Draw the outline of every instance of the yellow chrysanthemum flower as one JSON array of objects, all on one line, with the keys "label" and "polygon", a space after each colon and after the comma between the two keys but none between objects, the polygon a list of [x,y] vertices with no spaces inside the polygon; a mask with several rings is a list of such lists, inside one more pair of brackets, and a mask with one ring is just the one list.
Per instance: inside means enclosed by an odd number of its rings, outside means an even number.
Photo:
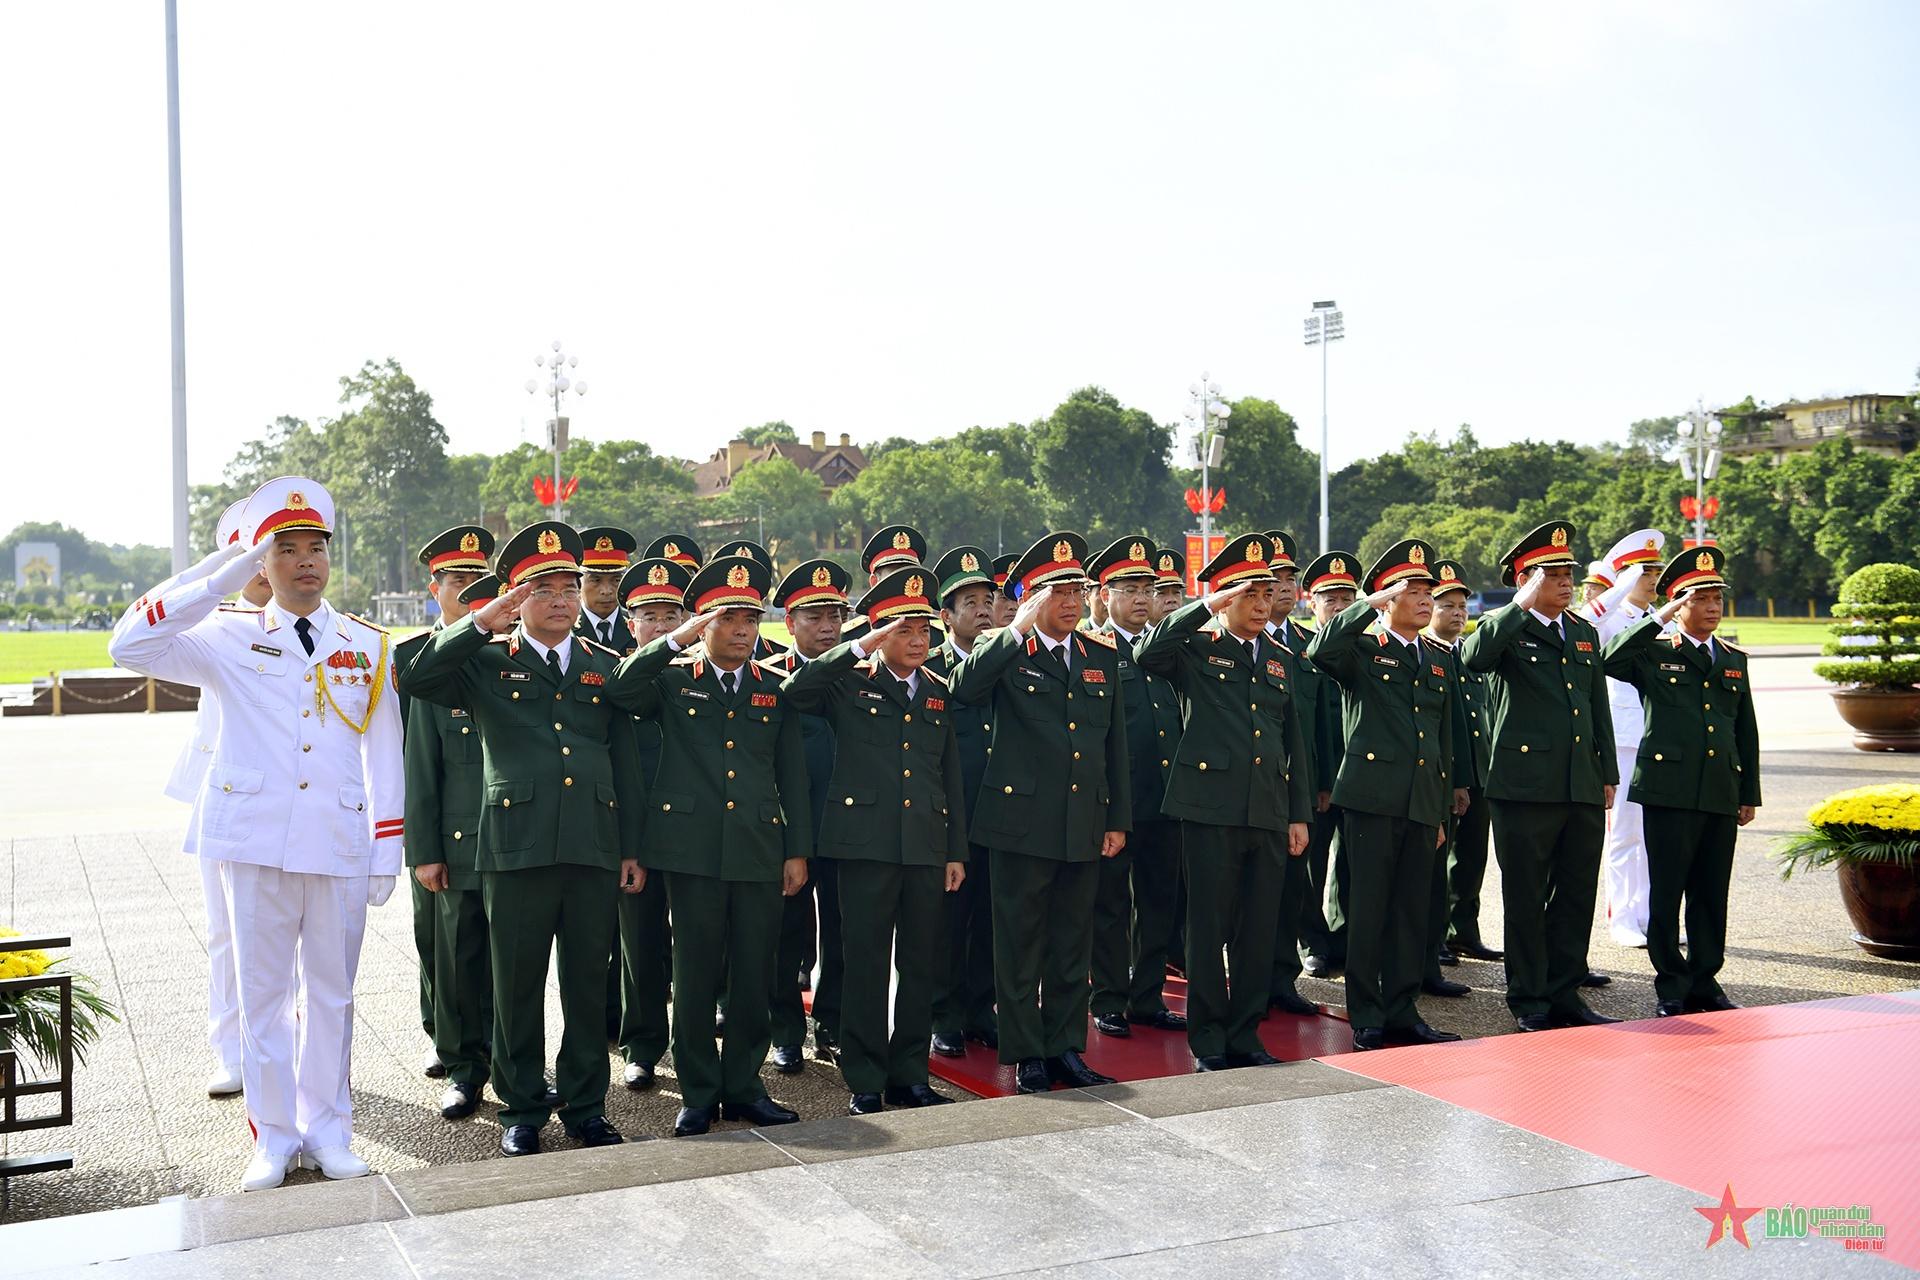
[{"label": "yellow chrysanthemum flower", "polygon": [[1834,794],[1813,807],[1808,813],[1808,822],[1815,827],[1852,826],[1920,834],[1920,785],[1892,783],[1856,788]]},{"label": "yellow chrysanthemum flower", "polygon": [[[0,952],[0,979],[39,976],[53,963],[45,953],[37,950],[23,950],[8,952]],[[23,936],[18,930],[0,925],[0,939]]]}]

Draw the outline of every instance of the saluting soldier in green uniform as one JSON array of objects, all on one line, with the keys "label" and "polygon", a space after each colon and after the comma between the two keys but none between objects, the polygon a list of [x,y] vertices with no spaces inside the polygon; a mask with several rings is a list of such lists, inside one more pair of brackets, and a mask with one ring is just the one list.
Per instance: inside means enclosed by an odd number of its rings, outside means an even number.
[{"label": "saluting soldier in green uniform", "polygon": [[[491,532],[477,526],[459,526],[437,535],[418,553],[418,561],[429,570],[428,592],[441,610],[434,631],[466,614],[460,593],[488,572],[488,562],[495,540]],[[430,891],[415,878],[411,886],[413,933],[419,965],[418,986],[422,1027],[433,1045],[422,1060],[422,1072],[430,1078],[446,1077],[449,1070],[437,1047],[434,981],[438,951],[436,930],[439,914]],[[392,661],[396,672],[405,670],[432,633],[424,630],[394,645]],[[409,716],[411,699],[401,698],[399,705],[404,733]],[[430,853],[434,847],[415,840],[415,849]],[[409,793],[416,784],[409,778]]]},{"label": "saluting soldier in green uniform", "polygon": [[[1187,602],[1186,568],[1184,554],[1166,547],[1161,547],[1156,550],[1154,590],[1149,609],[1149,626],[1157,625]],[[1176,860],[1171,920],[1168,937],[1166,964],[1184,975],[1186,965],[1185,948],[1186,884],[1183,872]]]},{"label": "saluting soldier in green uniform", "polygon": [[[1724,553],[1715,545],[1686,550],[1665,565],[1656,588],[1669,602],[1613,639],[1603,654],[1606,674],[1636,687],[1647,718],[1629,790],[1645,808],[1649,879],[1648,954],[1656,972],[1657,1017],[1737,1008],[1716,980],[1724,959],[1729,885],[1737,828],[1751,822],[1761,801],[1759,745],[1747,653],[1716,637],[1727,588]],[[1687,945],[1680,946],[1680,918],[1684,898]],[[1660,633],[1670,621],[1679,624],[1670,638]]]},{"label": "saluting soldier in green uniform", "polygon": [[[871,1114],[889,1106],[919,1107],[952,1101],[929,1088],[927,1048],[944,919],[943,896],[962,885],[967,858],[961,766],[946,682],[925,667],[935,608],[928,571],[916,564],[887,572],[859,602],[873,630],[800,667],[783,685],[792,706],[831,718],[836,753],[815,860],[836,862],[845,963],[840,1060],[852,1115]],[[890,1037],[887,990],[897,968]]]},{"label": "saluting soldier in green uniform", "polygon": [[510,589],[434,636],[399,680],[402,693],[468,712],[481,739],[485,797],[479,820],[476,860],[488,922],[494,986],[493,1085],[501,1101],[502,1151],[510,1156],[536,1152],[551,1109],[544,1081],[544,996],[550,957],[557,949],[564,1027],[556,1070],[561,1115],[567,1130],[585,1146],[611,1145],[623,1139],[603,1116],[609,1072],[604,1029],[606,961],[616,933],[616,892],[639,892],[646,878],[636,859],[643,795],[632,725],[606,694],[617,656],[571,633],[579,607],[579,535],[564,523],[538,522],[511,537],[500,552],[497,571]]},{"label": "saluting soldier in green uniform", "polygon": [[[492,991],[487,925],[473,853],[484,797],[480,743],[468,711],[400,700],[405,727],[406,813],[414,825],[405,854],[413,873],[416,945],[421,941],[423,913],[430,952],[422,961],[422,984],[431,990],[434,1055],[449,1082],[439,1101],[442,1117],[452,1121],[471,1115],[491,1071]],[[497,578],[485,571],[495,538],[479,526],[460,526],[438,535],[421,550],[419,559],[432,571],[430,588],[441,610],[435,631],[465,616],[472,602],[498,596]],[[395,646],[396,671],[408,667],[433,633],[421,632]]]},{"label": "saluting soldier in green uniform", "polygon": [[[1339,835],[1341,816],[1327,783],[1325,804],[1317,793],[1311,839],[1304,861],[1307,883],[1298,923],[1298,941],[1303,969],[1309,976],[1328,980],[1346,965],[1348,933],[1346,915],[1350,883]],[[1323,628],[1355,602],[1360,568],[1357,555],[1336,549],[1322,554],[1309,563],[1303,575],[1316,630]],[[1317,700],[1314,750],[1317,761],[1329,761],[1336,773],[1345,751],[1344,696],[1335,688]]]},{"label": "saluting soldier in green uniform", "polygon": [[1469,767],[1456,770],[1456,781],[1464,782],[1471,794],[1467,810],[1455,822],[1445,861],[1446,886],[1443,931],[1439,933],[1445,953],[1438,957],[1444,963],[1455,963],[1460,956],[1490,961],[1503,959],[1503,952],[1484,943],[1479,921],[1480,898],[1489,849],[1490,810],[1486,795],[1491,763],[1492,732],[1488,714],[1487,677],[1459,662],[1459,648],[1466,624],[1466,601],[1471,591],[1459,562],[1443,560],[1435,567],[1439,578],[1434,589],[1435,609],[1428,633],[1452,649],[1459,682],[1456,686],[1463,715],[1455,723],[1465,731],[1456,743],[1456,758]]},{"label": "saluting soldier in green uniform", "polygon": [[1199,1071],[1276,1063],[1257,1036],[1265,1012],[1286,859],[1305,853],[1312,805],[1312,773],[1285,651],[1264,632],[1277,593],[1269,539],[1256,533],[1234,536],[1202,572],[1212,593],[1181,608],[1153,629],[1135,659],[1149,672],[1167,678],[1180,695],[1185,723],[1160,811],[1182,821],[1187,903],[1188,1041]]},{"label": "saluting soldier in green uniform", "polygon": [[[651,793],[641,860],[665,877],[673,931],[673,1059],[684,1102],[673,1128],[678,1137],[707,1132],[715,1116],[765,1125],[793,1122],[798,1115],[768,1098],[758,1073],[769,1051],[769,1016],[784,897],[799,893],[806,883],[812,824],[800,721],[779,689],[779,678],[752,658],[772,573],[759,559],[729,556],[710,561],[692,579],[684,600],[691,616],[678,630],[643,647],[623,661],[608,689],[617,705],[661,726],[662,750]],[[728,1010],[722,1047],[714,1045],[714,1014],[724,975]]]},{"label": "saluting soldier in green uniform", "polygon": [[[1299,597],[1298,546],[1292,534],[1282,529],[1265,533],[1272,545],[1276,594],[1265,632],[1285,650],[1291,673],[1291,687],[1313,778],[1315,818],[1328,808],[1338,757],[1329,744],[1331,734],[1327,724],[1335,714],[1339,691],[1305,655],[1313,634],[1297,625],[1291,616]],[[1316,1016],[1319,1008],[1299,995],[1296,984],[1303,967],[1298,941],[1313,889],[1306,856],[1287,859],[1276,929],[1273,970],[1269,986],[1268,1006],[1296,1016]]]},{"label": "saluting soldier in green uniform", "polygon": [[611,527],[591,527],[580,531],[583,545],[582,606],[575,632],[624,656],[636,647],[623,617],[620,585],[638,544],[634,536],[623,529]]},{"label": "saluting soldier in green uniform", "polygon": [[[934,978],[931,1052],[947,1057],[963,1057],[969,1038],[992,1050],[998,1047],[994,984],[990,856],[982,845],[971,843],[965,877],[956,890],[945,896],[945,927]],[[959,546],[944,552],[932,570],[947,638],[929,654],[925,668],[947,680],[991,625],[993,603],[998,597],[990,556],[977,546]],[[989,706],[965,702],[948,692],[947,703],[959,753],[966,826],[970,830],[989,754]]]},{"label": "saluting soldier in green uniform", "polygon": [[1533,530],[1502,558],[1501,581],[1520,587],[1513,602],[1484,615],[1459,652],[1465,667],[1488,675],[1493,746],[1488,788],[1495,853],[1502,871],[1508,1003],[1522,1032],[1615,1021],[1588,1008],[1577,992],[1588,976],[1587,957],[1607,808],[1612,804],[1618,771],[1597,631],[1572,610],[1575,564],[1569,523],[1554,520]]},{"label": "saluting soldier in green uniform", "polygon": [[[668,1049],[672,945],[664,877],[652,876],[639,893],[622,895],[619,901],[618,989],[621,1009],[616,1039],[624,1061],[623,1085],[639,1092],[654,1085],[657,1065]],[[621,578],[620,591],[628,629],[635,645],[644,645],[673,632],[685,621],[684,595],[693,571],[681,561],[658,557],[636,561]],[[634,720],[642,781],[651,789],[661,755],[661,729],[657,720]]]},{"label": "saluting soldier in green uniform", "polygon": [[953,696],[990,709],[991,751],[974,814],[973,838],[990,849],[999,1061],[1016,1065],[1016,1086],[1022,1093],[1045,1092],[1057,1083],[1078,1087],[1112,1082],[1085,1064],[1093,910],[1101,858],[1115,856],[1125,845],[1131,807],[1125,719],[1117,654],[1110,639],[1075,631],[1084,603],[1086,544],[1079,534],[1058,531],[1039,540],[1015,563],[1008,584],[1021,600],[1010,626],[983,640],[952,671]]},{"label": "saluting soldier in green uniform", "polygon": [[1453,687],[1452,774],[1454,802],[1446,823],[1441,854],[1434,859],[1427,913],[1426,939],[1421,952],[1422,965],[1421,990],[1426,994],[1450,998],[1464,997],[1472,990],[1466,983],[1447,978],[1441,967],[1458,965],[1458,956],[1448,946],[1449,869],[1478,793],[1483,792],[1490,749],[1485,734],[1476,734],[1480,721],[1475,697],[1485,677],[1466,671],[1459,661],[1456,644],[1464,628],[1467,590],[1458,562],[1443,559],[1433,562],[1432,613],[1421,642],[1439,658]]},{"label": "saluting soldier in green uniform", "polygon": [[[764,568],[770,583],[774,570],[774,564],[769,550],[757,541],[746,539],[734,539],[724,544],[709,558],[708,563],[724,557],[741,557],[754,560]],[[764,661],[784,651],[784,647],[763,635],[756,633],[752,655],[753,661]]]},{"label": "saluting soldier in green uniform", "polygon": [[1010,625],[1017,610],[1017,602],[1008,585],[1012,569],[1020,558],[1018,552],[995,556],[992,562],[996,591],[992,604],[990,626],[997,629]]},{"label": "saluting soldier in green uniform", "polygon": [[1162,798],[1182,732],[1178,698],[1169,682],[1140,668],[1134,656],[1151,624],[1149,616],[1156,583],[1155,544],[1143,534],[1117,539],[1089,564],[1104,621],[1099,628],[1113,641],[1118,657],[1128,734],[1132,825],[1126,848],[1101,862],[1095,910],[1091,1006],[1096,1030],[1108,1036],[1129,1037],[1134,1023],[1175,1031],[1186,1030],[1186,1016],[1166,1009],[1163,994],[1179,872],[1180,824],[1161,813]]},{"label": "saluting soldier in green uniform", "polygon": [[[837,864],[816,857],[809,865],[809,885],[785,901],[770,1018],[773,1065],[784,1075],[803,1071],[802,1048],[808,1025],[802,985],[817,958],[821,977],[814,991],[814,1017],[821,1030],[816,1040],[816,1053],[827,1060],[837,1040],[843,971]],[[773,603],[784,611],[793,646],[762,664],[783,680],[836,647],[849,607],[850,576],[840,564],[815,558],[789,570],[774,592]],[[814,841],[816,849],[835,758],[835,741],[831,719],[822,713],[804,712],[800,715],[807,765]]]},{"label": "saluting soldier in green uniform", "polygon": [[1456,796],[1451,780],[1456,693],[1445,652],[1422,644],[1418,635],[1431,616],[1434,549],[1421,539],[1398,542],[1370,567],[1364,580],[1369,594],[1319,630],[1307,653],[1345,692],[1346,745],[1332,796],[1343,812],[1342,836],[1352,877],[1346,983],[1355,1050],[1373,1050],[1397,1043],[1432,1043],[1459,1039],[1422,1021],[1415,1003],[1422,976],[1434,864]]}]

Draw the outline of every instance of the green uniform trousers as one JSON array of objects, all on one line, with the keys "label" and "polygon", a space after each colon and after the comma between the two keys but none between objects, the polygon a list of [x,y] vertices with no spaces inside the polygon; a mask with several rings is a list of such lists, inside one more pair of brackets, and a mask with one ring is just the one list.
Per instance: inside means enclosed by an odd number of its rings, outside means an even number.
[{"label": "green uniform trousers", "polygon": [[953,1036],[996,1031],[991,855],[983,846],[971,845],[966,877],[958,891],[945,895],[943,941],[939,952],[932,1028],[935,1033]]},{"label": "green uniform trousers", "polygon": [[436,961],[435,929],[437,918],[434,896],[411,875],[409,870],[407,877],[411,887],[413,935],[418,963],[418,994],[422,1028],[431,1040],[434,1036],[435,1024],[433,977]]},{"label": "green uniform trousers", "polygon": [[[941,941],[945,868],[850,859],[838,860],[841,931],[845,961],[839,1064],[848,1089],[854,1093],[879,1093],[885,1088],[927,1083],[936,954]],[[894,987],[890,1036],[887,1001],[890,986]],[[897,987],[891,981],[897,968]]]},{"label": "green uniform trousers", "polygon": [[1269,1001],[1284,991],[1298,995],[1297,982],[1303,969],[1299,940],[1303,934],[1303,922],[1307,916],[1312,888],[1307,854],[1298,858],[1288,857],[1284,869],[1276,923],[1273,962],[1269,990]]},{"label": "green uniform trousers", "polygon": [[1113,859],[1102,859],[1096,896],[1091,961],[1092,983],[1091,1010],[1094,1015],[1123,1014],[1142,1019],[1166,1009],[1163,997],[1169,944],[1173,930],[1178,877],[1181,823],[1173,820],[1150,820],[1139,823],[1129,835],[1126,848]]},{"label": "green uniform trousers", "polygon": [[1422,952],[1433,953],[1427,944],[1436,852],[1436,828],[1403,818],[1346,810],[1341,833],[1351,882],[1346,979],[1349,1019],[1354,1028],[1407,1029],[1419,1020],[1415,1002],[1423,972]]},{"label": "green uniform trousers", "polygon": [[670,997],[672,945],[667,906],[667,892],[662,875],[652,874],[641,894],[621,894],[618,900],[618,945],[615,953],[620,960],[618,989],[620,1004],[617,1040],[624,1062],[653,1066],[663,1058],[669,1046],[668,1002]]},{"label": "green uniform trousers", "polygon": [[482,894],[489,926],[494,992],[493,1087],[502,1104],[498,1119],[503,1126],[544,1124],[551,1113],[545,1102],[545,987],[550,956],[556,955],[564,1031],[555,1067],[561,1119],[570,1130],[603,1113],[610,1072],[604,1033],[606,958],[616,932],[617,873],[610,869],[568,863],[519,870],[481,872]]},{"label": "green uniform trousers", "polygon": [[1605,828],[1605,809],[1599,804],[1528,802],[1497,800],[1490,801],[1495,855],[1503,875],[1503,931],[1509,1007],[1515,1016],[1550,1012],[1573,1013],[1580,1009],[1579,984],[1588,972],[1588,950]]},{"label": "green uniform trousers", "polygon": [[1456,839],[1460,819],[1448,814],[1445,842],[1432,858],[1427,897],[1423,913],[1423,932],[1420,945],[1421,973],[1422,980],[1440,981],[1444,979],[1438,953],[1445,941],[1448,915],[1448,868],[1450,851]]},{"label": "green uniform trousers", "polygon": [[1189,1048],[1196,1058],[1261,1050],[1257,1027],[1266,1012],[1277,918],[1287,858],[1284,832],[1187,822],[1183,832],[1183,860],[1187,890],[1187,1008]]},{"label": "green uniform trousers", "polygon": [[1330,805],[1328,811],[1314,814],[1307,853],[1303,857],[1307,880],[1298,933],[1300,951],[1328,960],[1335,967],[1344,966],[1347,949],[1346,911],[1347,887],[1344,877],[1336,878],[1333,858],[1342,810]]},{"label": "green uniform trousers", "polygon": [[1003,1064],[1084,1051],[1087,1037],[1093,911],[1099,876],[1098,861],[1065,861],[994,848],[990,851],[995,983],[999,1036],[998,1060]]},{"label": "green uniform trousers", "polygon": [[434,914],[433,1038],[437,1055],[446,1068],[448,1081],[479,1086],[490,1078],[494,1014],[490,934],[482,891],[447,888],[429,896]]},{"label": "green uniform trousers", "polygon": [[820,973],[813,987],[813,1011],[815,1023],[826,1028],[829,1037],[837,1037],[843,979],[840,910],[837,882],[838,863],[824,858],[809,862],[809,882],[800,893],[784,900],[770,1019],[771,1044],[799,1046],[806,1038],[807,1009],[799,982],[801,971],[810,969],[817,958]]},{"label": "green uniform trousers", "polygon": [[1490,807],[1483,790],[1476,788],[1471,793],[1471,803],[1466,814],[1457,820],[1445,863],[1448,901],[1446,939],[1472,943],[1484,943],[1480,927],[1481,894],[1487,862],[1490,831]]},{"label": "green uniform trousers", "polygon": [[[672,1026],[673,1063],[685,1107],[710,1107],[722,1103],[744,1105],[767,1097],[759,1074],[771,1044],[768,1017],[784,900],[777,881],[729,881],[690,872],[664,872],[673,931]],[[727,1014],[721,1047],[714,1046],[715,1011],[724,982]]]},{"label": "green uniform trousers", "polygon": [[[1654,967],[1656,998],[1662,1001],[1710,1000],[1725,995],[1716,978],[1724,960],[1730,878],[1738,827],[1735,815],[1644,805],[1649,882],[1648,955]],[[1683,953],[1679,940],[1683,898],[1687,943]]]}]

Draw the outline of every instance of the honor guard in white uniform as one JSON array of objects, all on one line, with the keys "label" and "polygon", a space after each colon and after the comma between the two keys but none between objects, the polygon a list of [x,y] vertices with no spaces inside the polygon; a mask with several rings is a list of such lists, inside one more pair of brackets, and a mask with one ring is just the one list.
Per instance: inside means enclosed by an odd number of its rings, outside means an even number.
[{"label": "honor guard in white uniform", "polygon": [[[227,899],[218,862],[199,858],[206,923],[209,968],[208,991],[208,1042],[216,1064],[206,1083],[209,1097],[230,1096],[242,1092],[242,1047],[237,980]],[[217,694],[203,688],[189,741],[183,747],[163,793],[190,806],[197,803],[219,735],[220,718]],[[239,518],[246,504],[244,499],[229,506],[216,524],[216,552],[183,572],[177,580],[182,585],[205,578],[226,561],[231,554],[227,549],[240,538]],[[245,607],[257,609],[271,599],[271,589],[263,575],[257,575],[240,590]]]},{"label": "honor guard in white uniform", "polygon": [[[1645,947],[1649,912],[1649,877],[1642,808],[1632,793],[1630,781],[1645,726],[1640,696],[1632,684],[1609,677],[1607,683],[1621,782],[1610,816],[1601,861],[1611,938],[1620,946]],[[1595,625],[1602,647],[1648,614],[1661,564],[1664,533],[1645,528],[1618,540],[1589,573],[1608,585],[1589,598],[1579,611]]]},{"label": "honor guard in white uniform", "polygon": [[[262,486],[244,508],[240,539],[224,549],[226,558],[200,580],[169,579],[136,602],[117,625],[109,651],[122,668],[211,690],[219,702],[221,727],[188,833],[187,851],[219,863],[228,897],[238,978],[246,1106],[256,1143],[242,1189],[276,1187],[296,1161],[334,1178],[364,1175],[368,1166],[350,1153],[352,990],[369,906],[386,901],[401,867],[404,795],[401,724],[386,632],[326,602],[333,501],[317,482],[285,476]],[[265,569],[274,599],[259,611],[221,610],[220,603]],[[296,1024],[296,992],[305,1000]]]}]

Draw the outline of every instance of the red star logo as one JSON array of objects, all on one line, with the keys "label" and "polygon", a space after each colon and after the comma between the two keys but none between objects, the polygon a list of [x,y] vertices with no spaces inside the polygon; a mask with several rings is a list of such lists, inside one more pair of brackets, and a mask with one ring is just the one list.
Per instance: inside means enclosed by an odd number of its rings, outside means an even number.
[{"label": "red star logo", "polygon": [[1730,1233],[1743,1247],[1751,1248],[1745,1225],[1746,1221],[1763,1210],[1758,1207],[1738,1207],[1729,1182],[1725,1188],[1722,1198],[1718,1205],[1710,1207],[1695,1207],[1694,1211],[1714,1224],[1707,1242],[1708,1249],[1720,1242],[1723,1236]]}]

